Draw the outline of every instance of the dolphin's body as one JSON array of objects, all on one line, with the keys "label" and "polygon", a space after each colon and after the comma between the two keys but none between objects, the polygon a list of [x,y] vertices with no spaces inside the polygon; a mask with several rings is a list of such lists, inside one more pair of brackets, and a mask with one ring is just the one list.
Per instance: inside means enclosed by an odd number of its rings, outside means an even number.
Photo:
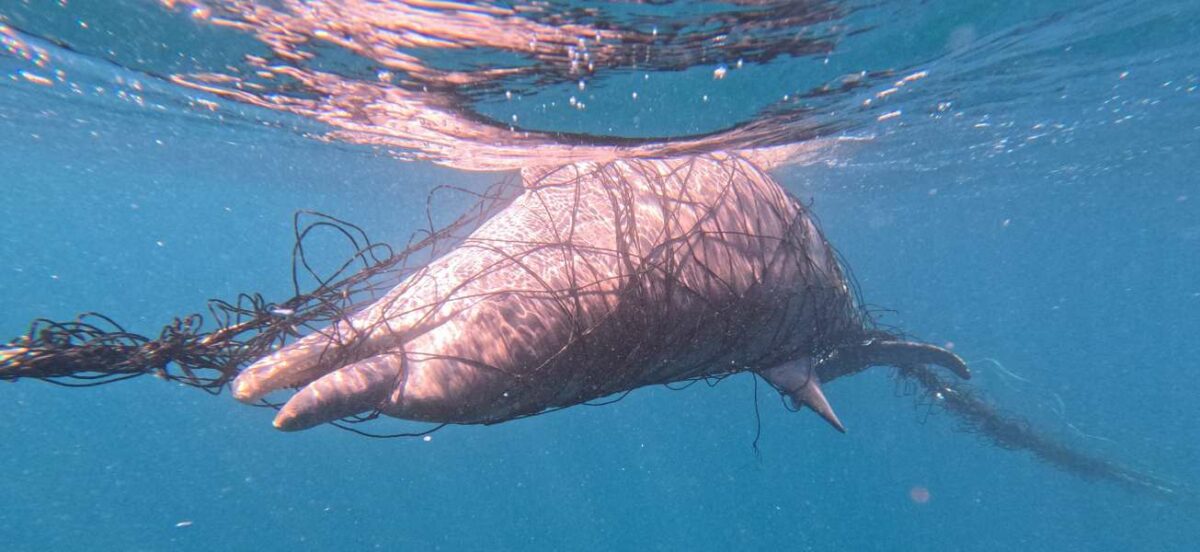
[{"label": "dolphin's body", "polygon": [[[377,302],[346,321],[309,336],[249,366],[234,382],[235,397],[251,402],[278,388],[304,386],[279,412],[274,425],[285,430],[296,430],[370,410],[406,419],[453,423],[492,423],[650,385],[746,370],[758,373],[796,403],[811,407],[838,429],[844,429],[822,393],[816,364],[868,341],[867,320],[857,305],[832,249],[801,204],[746,158],[733,154],[712,154],[676,159],[579,163],[548,170],[524,170],[522,193],[454,249],[412,275]],[[952,354],[926,346],[873,343],[875,354],[822,373],[828,378],[906,353],[947,365],[966,375],[965,366]]]}]

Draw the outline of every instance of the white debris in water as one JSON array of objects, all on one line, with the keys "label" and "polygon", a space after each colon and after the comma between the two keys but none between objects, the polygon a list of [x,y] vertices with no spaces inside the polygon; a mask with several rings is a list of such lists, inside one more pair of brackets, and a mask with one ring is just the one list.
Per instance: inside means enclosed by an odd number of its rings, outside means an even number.
[{"label": "white debris in water", "polygon": [[898,110],[886,113],[885,113],[877,117],[877,121],[883,121],[898,117],[902,114],[902,111]]},{"label": "white debris in water", "polygon": [[719,80],[724,79],[729,69],[724,65],[719,65],[713,72],[713,76],[714,80]]},{"label": "white debris in water", "polygon": [[295,314],[295,309],[281,308],[276,308],[271,310],[270,312],[275,315],[280,316],[291,316]]},{"label": "white debris in water", "polygon": [[175,524],[175,527],[180,528],[184,528],[189,527],[193,525],[193,521],[189,520],[181,520]]},{"label": "white debris in water", "polygon": [[421,439],[425,442],[431,442],[432,440],[432,436],[430,435],[426,435]]}]

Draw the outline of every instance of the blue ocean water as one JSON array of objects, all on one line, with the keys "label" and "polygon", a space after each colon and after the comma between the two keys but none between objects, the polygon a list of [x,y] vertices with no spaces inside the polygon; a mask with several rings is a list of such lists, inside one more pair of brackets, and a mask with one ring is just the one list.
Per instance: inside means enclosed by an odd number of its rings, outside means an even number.
[{"label": "blue ocean water", "polygon": [[[760,385],[761,451],[750,375],[677,391],[647,387],[610,406],[582,407],[490,427],[450,427],[425,440],[371,440],[328,427],[287,435],[270,427],[271,412],[149,378],[89,389],[65,389],[29,380],[0,386],[0,548],[15,550],[490,549],[584,550],[769,548],[815,550],[1193,550],[1200,545],[1197,500],[1172,502],[1081,479],[963,433],[946,416],[915,408],[883,369],[835,382],[826,390],[850,432],[838,435],[809,412],[790,413]],[[826,163],[787,169],[776,175],[793,193],[811,201],[825,231],[852,268],[868,303],[888,308],[882,319],[932,343],[949,343],[973,365],[980,389],[1068,442],[1194,489],[1200,485],[1196,366],[1200,345],[1200,185],[1193,170],[1200,155],[1200,10],[1191,2],[929,3],[901,5],[834,64],[929,71],[898,117],[855,131],[872,139],[841,149]],[[315,141],[278,128],[192,114],[184,109],[144,110],[118,98],[59,94],[19,76],[29,65],[17,56],[0,58],[0,176],[6,207],[0,230],[0,334],[21,335],[33,318],[67,319],[82,311],[101,311],[136,331],[154,332],[174,316],[203,309],[205,300],[254,290],[276,299],[291,296],[292,213],[309,208],[350,219],[381,239],[400,243],[426,223],[426,195],[440,183],[480,189],[500,177],[401,161],[364,148]],[[793,75],[778,67],[749,79],[680,78],[681,95],[712,89],[707,109],[681,102],[606,111],[604,119],[673,121],[699,132],[736,117],[737,106],[788,90]],[[93,23],[151,9],[136,3],[30,2],[0,1],[0,13],[53,35],[30,15],[64,8]],[[111,81],[140,75],[94,55],[43,42],[61,68]],[[116,34],[94,39],[113,50],[138,46]],[[445,200],[435,214],[452,218],[462,204]],[[184,97],[142,75],[163,98]],[[575,131],[597,123],[582,119],[561,122]],[[918,486],[930,492],[926,504],[909,496]]]}]

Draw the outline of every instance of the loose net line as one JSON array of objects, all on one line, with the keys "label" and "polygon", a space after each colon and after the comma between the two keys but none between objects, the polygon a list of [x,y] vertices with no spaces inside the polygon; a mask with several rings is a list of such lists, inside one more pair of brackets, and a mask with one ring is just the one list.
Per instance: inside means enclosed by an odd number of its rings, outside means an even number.
[{"label": "loose net line", "polygon": [[[428,204],[441,190],[473,195],[476,205],[450,224],[438,230],[429,215],[427,228],[414,234],[407,247],[398,251],[386,243],[373,242],[361,227],[341,219],[314,211],[297,212],[293,221],[295,239],[292,266],[293,297],[278,303],[268,301],[260,294],[241,293],[232,301],[212,298],[207,307],[207,316],[197,313],[175,318],[154,337],[132,332],[102,313],[87,312],[70,321],[35,319],[26,333],[0,346],[0,381],[37,380],[65,387],[92,387],[149,375],[220,395],[245,365],[303,335],[344,319],[365,301],[372,300],[422,265],[425,256],[436,256],[462,240],[464,236],[510,202],[517,186],[513,181],[502,181],[480,193],[452,186],[440,186],[429,193]],[[322,276],[312,265],[305,251],[304,242],[320,230],[332,230],[345,238],[355,251],[336,270]],[[333,425],[368,436],[377,436],[345,426],[366,421],[375,416],[355,416]],[[394,436],[422,436],[438,428]],[[316,282],[315,287],[303,292],[306,277]],[[278,408],[277,404],[262,400],[262,405]]]}]

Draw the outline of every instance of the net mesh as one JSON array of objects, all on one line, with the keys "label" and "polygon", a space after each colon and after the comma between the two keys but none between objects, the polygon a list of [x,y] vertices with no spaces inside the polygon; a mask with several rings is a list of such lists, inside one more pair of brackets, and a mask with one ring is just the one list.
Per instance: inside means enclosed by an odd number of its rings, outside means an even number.
[{"label": "net mesh", "polygon": [[[563,351],[523,374],[508,373],[517,384],[505,392],[539,396],[525,407],[467,423],[496,423],[596,400],[618,400],[633,389],[647,385],[720,380],[725,376],[802,357],[818,358],[817,373],[825,383],[882,363],[897,366],[900,380],[913,383],[921,405],[951,413],[962,427],[1002,447],[1030,451],[1039,459],[1082,476],[1113,481],[1135,488],[1172,496],[1174,487],[1152,476],[1089,455],[1047,437],[1024,420],[999,409],[961,383],[938,375],[929,364],[951,364],[958,358],[934,346],[906,346],[902,355],[871,344],[900,341],[899,332],[878,326],[855,298],[856,290],[800,203],[788,195],[783,200],[797,211],[785,232],[773,237],[775,254],[759,256],[752,265],[761,284],[778,262],[793,263],[812,280],[839,284],[804,286],[773,298],[774,306],[735,299],[699,309],[712,324],[698,324],[647,335],[644,329],[672,324],[678,314],[657,307],[680,303],[668,299],[707,286],[732,285],[694,249],[676,246],[668,256],[662,250],[703,237],[702,244],[717,240],[721,247],[745,247],[747,237],[729,229],[712,234],[712,226],[699,224],[663,244],[636,244],[639,233],[632,229],[634,195],[628,194],[627,169],[600,180],[615,205],[618,247],[602,252],[622,267],[619,294],[646,307],[585,317],[576,304],[590,292],[588,286],[548,287],[533,291],[562,305],[573,321]],[[337,329],[355,326],[355,314],[406,287],[433,261],[471,241],[475,233],[529,190],[529,184],[511,178],[480,192],[448,187],[441,189],[474,196],[474,205],[446,227],[435,228],[432,215],[402,250],[371,240],[359,226],[322,213],[304,212],[296,214],[292,274],[294,296],[278,303],[257,294],[243,294],[231,301],[211,300],[206,313],[177,317],[153,337],[132,332],[102,314],[88,313],[70,321],[36,320],[25,334],[0,347],[0,380],[32,379],[69,387],[97,386],[150,374],[219,395],[250,363],[308,336],[325,336],[324,361],[339,364],[364,355],[355,337],[378,328]],[[304,245],[317,232],[335,232],[348,242],[355,252],[331,273],[318,273]],[[550,249],[576,262],[589,257],[580,253],[581,242],[566,237],[558,241],[524,244],[522,251]],[[680,368],[647,370],[647,363],[663,357],[663,352],[696,350]],[[345,417],[334,425],[369,436],[380,436],[350,427],[381,415],[379,409]],[[755,167],[735,164],[721,193],[733,193],[736,183]],[[583,342],[630,344],[616,355],[577,345]],[[429,317],[447,305],[423,304],[411,309]],[[603,356],[611,369],[599,373],[585,357]],[[656,174],[660,167],[637,163],[639,175]],[[462,299],[449,292],[438,295],[447,304]],[[423,435],[439,427],[387,436]],[[516,291],[489,286],[489,293],[512,294]],[[716,210],[711,204],[701,211],[701,220]],[[753,358],[733,356],[747,350],[758,351]],[[567,234],[577,228],[574,209]],[[736,197],[732,204],[742,204],[754,198]]]},{"label": "net mesh", "polygon": [[[506,180],[481,193],[450,186],[438,187],[430,196],[431,200],[442,189],[475,196],[476,205],[450,224],[440,229],[428,228],[416,233],[405,248],[398,250],[388,244],[372,241],[361,227],[319,212],[304,211],[295,214],[292,277],[294,296],[280,302],[271,302],[258,293],[241,294],[233,300],[210,299],[206,314],[196,313],[175,318],[154,337],[131,332],[104,314],[89,312],[69,321],[33,320],[28,331],[0,348],[0,382],[33,379],[68,387],[89,387],[147,375],[152,375],[219,395],[248,363],[308,332],[342,320],[363,303],[378,297],[420,266],[429,257],[445,252],[482,222],[506,205],[519,186]],[[305,252],[305,242],[322,229],[342,235],[355,251],[335,271],[323,274],[316,271]],[[318,283],[310,289],[302,288],[306,279]]]}]

